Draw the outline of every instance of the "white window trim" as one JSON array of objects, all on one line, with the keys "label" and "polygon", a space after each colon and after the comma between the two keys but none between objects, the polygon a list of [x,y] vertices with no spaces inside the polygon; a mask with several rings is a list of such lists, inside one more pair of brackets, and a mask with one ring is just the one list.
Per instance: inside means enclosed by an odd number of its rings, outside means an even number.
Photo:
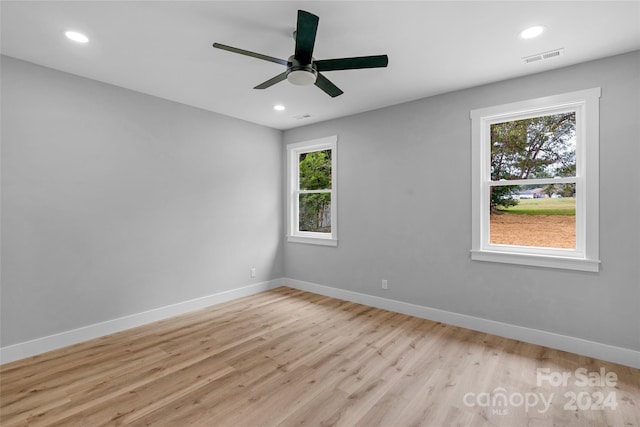
[{"label": "white window trim", "polygon": [[[595,272],[599,271],[599,110],[600,87],[584,90],[474,110],[471,111],[472,131],[472,243],[471,256],[472,260],[485,261]],[[490,244],[488,240],[489,230],[489,185],[496,185],[490,181],[490,137],[489,128],[490,124],[538,116],[567,110],[576,111],[576,132],[578,136],[576,152],[576,177],[552,181],[557,182],[563,181],[576,182],[576,250],[538,248]],[[523,184],[519,181],[509,181],[508,184]]]},{"label": "white window trim", "polygon": [[[313,140],[290,144],[287,145],[287,186],[288,190],[287,211],[287,241],[290,242],[332,246],[337,246],[338,242],[337,223],[337,135]],[[307,232],[298,230],[298,214],[299,170],[299,155],[304,153],[323,150],[332,149],[332,187],[330,191],[331,197],[331,233]]]}]

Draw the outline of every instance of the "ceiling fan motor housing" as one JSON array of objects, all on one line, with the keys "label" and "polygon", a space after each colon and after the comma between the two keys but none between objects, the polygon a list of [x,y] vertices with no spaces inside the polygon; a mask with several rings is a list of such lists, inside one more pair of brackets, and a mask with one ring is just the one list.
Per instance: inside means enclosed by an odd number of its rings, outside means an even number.
[{"label": "ceiling fan motor housing", "polygon": [[290,64],[287,69],[287,80],[292,84],[301,86],[314,84],[316,81],[318,73],[312,64],[304,64],[299,61],[292,56],[288,60]]}]

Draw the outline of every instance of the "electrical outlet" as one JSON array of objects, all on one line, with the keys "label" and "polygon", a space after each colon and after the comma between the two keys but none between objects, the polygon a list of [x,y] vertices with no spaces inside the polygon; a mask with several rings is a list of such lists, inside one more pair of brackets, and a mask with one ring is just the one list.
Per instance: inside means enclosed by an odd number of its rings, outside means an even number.
[{"label": "electrical outlet", "polygon": [[257,274],[256,268],[251,268],[250,271],[250,276],[251,278],[255,278]]},{"label": "electrical outlet", "polygon": [[386,279],[382,279],[382,289],[388,289],[388,281]]}]

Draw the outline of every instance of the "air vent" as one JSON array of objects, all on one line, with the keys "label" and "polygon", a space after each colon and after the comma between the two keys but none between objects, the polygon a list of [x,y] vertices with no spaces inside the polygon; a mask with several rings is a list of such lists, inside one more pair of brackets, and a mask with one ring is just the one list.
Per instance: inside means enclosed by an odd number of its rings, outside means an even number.
[{"label": "air vent", "polygon": [[529,56],[522,58],[525,63],[530,63],[539,61],[546,60],[562,56],[564,52],[564,48],[560,48],[555,50],[541,53]]},{"label": "air vent", "polygon": [[312,116],[309,114],[304,114],[302,115],[294,116],[295,119],[300,120],[309,118]]}]

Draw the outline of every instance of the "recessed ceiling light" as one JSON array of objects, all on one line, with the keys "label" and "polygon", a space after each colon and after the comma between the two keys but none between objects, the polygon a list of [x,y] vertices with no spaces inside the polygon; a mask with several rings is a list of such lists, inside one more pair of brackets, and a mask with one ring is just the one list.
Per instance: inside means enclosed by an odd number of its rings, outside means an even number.
[{"label": "recessed ceiling light", "polygon": [[283,105],[276,105],[272,108],[277,111],[281,111],[285,110],[285,106]]},{"label": "recessed ceiling light", "polygon": [[533,26],[524,30],[520,33],[520,37],[524,39],[529,39],[537,37],[543,33],[546,29],[544,26]]},{"label": "recessed ceiling light", "polygon": [[73,31],[67,31],[66,33],[65,31],[65,36],[71,40],[72,40],[79,43],[86,43],[89,41],[88,37],[81,33]]}]

